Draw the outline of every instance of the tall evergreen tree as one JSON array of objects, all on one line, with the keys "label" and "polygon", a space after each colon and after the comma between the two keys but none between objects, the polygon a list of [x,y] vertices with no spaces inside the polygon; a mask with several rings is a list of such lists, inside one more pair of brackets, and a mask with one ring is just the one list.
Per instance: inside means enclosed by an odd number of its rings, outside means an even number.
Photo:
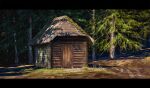
[{"label": "tall evergreen tree", "polygon": [[124,10],[106,10],[105,18],[99,23],[99,26],[97,31],[96,32],[97,36],[97,40],[96,41],[98,46],[100,50],[105,51],[109,51],[110,57],[112,59],[116,58],[115,57],[116,46],[117,47],[118,47],[122,50],[129,50],[127,49],[137,50],[141,48],[142,46],[142,44],[138,41],[141,37],[138,32],[139,30],[140,25],[141,27],[141,22],[137,21],[136,19],[132,18],[133,14],[130,14],[128,11]]}]

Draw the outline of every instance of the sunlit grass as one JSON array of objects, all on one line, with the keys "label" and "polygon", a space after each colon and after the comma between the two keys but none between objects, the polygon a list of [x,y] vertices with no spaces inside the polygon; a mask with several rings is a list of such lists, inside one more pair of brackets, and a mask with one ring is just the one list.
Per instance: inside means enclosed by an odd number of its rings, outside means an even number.
[{"label": "sunlit grass", "polygon": [[145,57],[143,61],[142,60],[143,64],[148,65],[150,66],[150,57]]},{"label": "sunlit grass", "polygon": [[126,67],[137,67],[146,66],[150,66],[150,57],[145,57],[142,59],[133,59],[135,58],[131,59],[127,59],[117,60],[101,60],[96,63],[97,64],[105,66],[113,66]]},{"label": "sunlit grass", "polygon": [[67,69],[59,68],[47,69],[45,68],[34,70],[30,73],[24,75],[25,77],[32,78],[69,78],[67,77],[72,78],[72,77],[74,78],[78,78],[87,77],[93,74],[100,74],[107,75],[116,74],[111,71],[101,68],[90,68],[86,67],[88,68],[79,68]]}]

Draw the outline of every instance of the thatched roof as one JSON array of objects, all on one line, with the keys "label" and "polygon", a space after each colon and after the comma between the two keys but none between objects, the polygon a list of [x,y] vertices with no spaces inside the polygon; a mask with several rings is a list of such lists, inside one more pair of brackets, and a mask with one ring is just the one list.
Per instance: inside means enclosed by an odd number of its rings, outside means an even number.
[{"label": "thatched roof", "polygon": [[79,26],[71,19],[67,16],[62,16],[54,18],[51,24],[50,23],[46,24],[42,30],[33,38],[32,43],[33,44],[43,44],[51,42],[56,36],[85,36],[92,42],[94,42],[94,39],[92,38]]}]

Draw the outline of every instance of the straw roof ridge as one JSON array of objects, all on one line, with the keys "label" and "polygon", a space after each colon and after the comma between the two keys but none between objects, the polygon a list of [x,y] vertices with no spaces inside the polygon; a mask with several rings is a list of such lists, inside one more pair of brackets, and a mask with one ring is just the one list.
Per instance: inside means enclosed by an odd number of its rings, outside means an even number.
[{"label": "straw roof ridge", "polygon": [[87,34],[80,26],[69,17],[65,15],[63,16],[62,16],[54,18],[51,25],[55,25],[57,22],[62,21],[68,21],[74,26],[78,29],[76,30],[80,30],[83,34]]},{"label": "straw roof ridge", "polygon": [[57,36],[56,34],[55,36],[55,31],[52,30],[57,30],[57,26],[61,25],[59,24],[61,23],[57,24],[57,23],[61,21],[70,21],[68,22],[72,24],[71,25],[75,26],[77,29],[78,30],[82,33],[89,37],[90,37],[81,27],[70,18],[68,16],[64,15],[65,16],[62,16],[54,18],[52,22],[51,21],[51,24],[49,20],[48,22],[42,29],[33,39],[32,44],[37,43],[39,43],[42,38],[45,37],[45,39],[44,40],[50,37],[51,37],[51,40]]}]

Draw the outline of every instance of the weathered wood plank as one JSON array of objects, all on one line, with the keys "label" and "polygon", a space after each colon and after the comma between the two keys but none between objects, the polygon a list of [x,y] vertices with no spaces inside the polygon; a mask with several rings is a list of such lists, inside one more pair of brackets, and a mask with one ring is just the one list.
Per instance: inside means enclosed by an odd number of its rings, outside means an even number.
[{"label": "weathered wood plank", "polygon": [[83,52],[73,52],[73,54],[85,54],[85,52],[81,51]]},{"label": "weathered wood plank", "polygon": [[73,59],[73,61],[84,61],[84,58],[80,59],[82,58],[78,59]]},{"label": "weathered wood plank", "polygon": [[73,64],[84,64],[86,62],[73,62]]},{"label": "weathered wood plank", "polygon": [[56,58],[56,56],[52,58],[52,60],[57,59],[62,59],[62,57],[58,57],[58,55]]},{"label": "weathered wood plank", "polygon": [[[75,67],[82,67],[85,62],[84,61],[86,60],[84,60],[86,57],[86,49],[83,48],[86,48],[86,42],[80,41],[73,41],[67,42],[69,41],[65,42],[67,41],[59,41],[55,43],[54,42],[52,49],[52,63],[53,67],[58,67],[55,65],[59,65],[60,67],[64,67],[62,66],[63,64],[63,57],[66,64],[67,66],[67,63],[70,63],[70,67],[74,66],[75,64]],[[71,46],[69,47],[67,49],[67,46]],[[66,48],[63,47],[66,46]],[[67,56],[62,56],[65,55]],[[70,59],[72,60],[69,60]]]}]

